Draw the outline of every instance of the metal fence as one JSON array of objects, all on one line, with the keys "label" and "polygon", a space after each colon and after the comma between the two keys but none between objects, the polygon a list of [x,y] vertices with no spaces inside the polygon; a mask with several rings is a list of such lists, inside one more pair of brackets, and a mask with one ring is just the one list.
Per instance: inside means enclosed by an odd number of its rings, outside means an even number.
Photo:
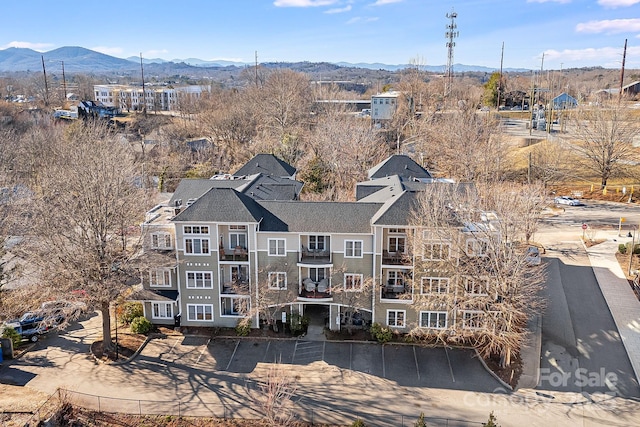
[{"label": "metal fence", "polygon": [[[259,410],[248,403],[209,403],[196,400],[187,402],[181,401],[159,401],[126,399],[101,396],[60,389],[53,395],[61,402],[67,402],[75,406],[102,413],[138,415],[151,415],[227,419],[249,419],[258,420],[264,418]],[[319,424],[330,425],[349,425],[359,419],[368,427],[383,426],[413,426],[421,414],[376,413],[364,412],[363,408],[356,408],[350,413],[321,409],[305,408],[294,404],[292,410],[296,421],[307,423],[311,426]],[[450,426],[455,427],[482,426],[483,422],[427,416],[423,417],[428,426]],[[40,413],[33,418],[43,419]]]}]

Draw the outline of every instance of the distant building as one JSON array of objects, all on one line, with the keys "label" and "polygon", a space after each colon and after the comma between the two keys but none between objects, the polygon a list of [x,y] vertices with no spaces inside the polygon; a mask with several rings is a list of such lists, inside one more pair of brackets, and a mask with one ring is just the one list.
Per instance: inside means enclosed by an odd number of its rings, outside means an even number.
[{"label": "distant building", "polygon": [[553,109],[557,110],[572,109],[577,107],[577,100],[573,97],[564,92],[552,99]]},{"label": "distant building", "polygon": [[203,92],[209,92],[211,88],[207,85],[200,86],[195,85],[175,87],[163,86],[164,87],[151,86],[145,87],[144,94],[141,86],[107,84],[109,85],[94,85],[94,90],[95,100],[107,106],[116,107],[123,111],[131,111],[142,110],[145,104],[147,111],[174,111],[179,110],[181,105],[200,99]]},{"label": "distant building", "polygon": [[372,121],[377,122],[392,119],[394,114],[397,109],[401,92],[395,91],[391,91],[378,94],[372,96],[371,101],[371,117]]}]

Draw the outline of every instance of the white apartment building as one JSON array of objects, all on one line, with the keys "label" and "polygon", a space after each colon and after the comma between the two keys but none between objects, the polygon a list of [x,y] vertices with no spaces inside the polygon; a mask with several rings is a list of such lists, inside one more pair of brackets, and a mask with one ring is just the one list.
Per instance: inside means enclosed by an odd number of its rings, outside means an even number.
[{"label": "white apartment building", "polygon": [[94,85],[94,90],[95,100],[106,106],[116,107],[123,111],[131,111],[142,110],[143,105],[146,105],[147,111],[178,111],[182,103],[190,103],[201,98],[203,92],[209,92],[212,88],[208,85],[194,85],[174,87],[164,86],[160,87],[152,86],[145,87],[144,94],[141,86],[108,84],[106,85]]}]

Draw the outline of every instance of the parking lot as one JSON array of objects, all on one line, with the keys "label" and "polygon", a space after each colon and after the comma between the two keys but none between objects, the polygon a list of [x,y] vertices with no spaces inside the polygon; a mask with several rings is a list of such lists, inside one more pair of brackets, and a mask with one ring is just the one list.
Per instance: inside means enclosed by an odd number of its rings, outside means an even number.
[{"label": "parking lot", "polygon": [[150,341],[140,355],[133,363],[142,367],[163,364],[167,366],[180,366],[190,370],[226,372],[244,374],[252,372],[259,363],[278,363],[303,366],[321,361],[342,369],[371,375],[392,381],[402,386],[439,388],[489,392],[501,389],[501,384],[484,369],[472,350],[460,349],[429,348],[415,345],[389,344],[381,345],[374,343],[289,340],[271,340],[222,338],[214,339],[196,336],[174,336]]}]

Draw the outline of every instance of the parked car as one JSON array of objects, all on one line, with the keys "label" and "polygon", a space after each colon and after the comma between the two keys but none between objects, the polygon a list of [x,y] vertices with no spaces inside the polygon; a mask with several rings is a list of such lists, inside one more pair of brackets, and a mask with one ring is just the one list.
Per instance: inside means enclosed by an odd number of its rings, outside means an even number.
[{"label": "parked car", "polygon": [[583,204],[580,200],[567,196],[559,196],[554,199],[554,203],[556,204],[574,206],[580,206]]},{"label": "parked car", "polygon": [[526,261],[528,265],[532,265],[532,266],[541,264],[541,258],[539,248],[535,246],[529,246],[527,249],[525,257],[525,261]]},{"label": "parked car", "polygon": [[23,340],[27,340],[33,342],[37,342],[40,336],[45,334],[53,328],[44,323],[42,318],[33,316],[33,313],[27,313],[19,319],[6,322],[3,325],[3,329],[8,328],[12,328],[21,336]]}]

